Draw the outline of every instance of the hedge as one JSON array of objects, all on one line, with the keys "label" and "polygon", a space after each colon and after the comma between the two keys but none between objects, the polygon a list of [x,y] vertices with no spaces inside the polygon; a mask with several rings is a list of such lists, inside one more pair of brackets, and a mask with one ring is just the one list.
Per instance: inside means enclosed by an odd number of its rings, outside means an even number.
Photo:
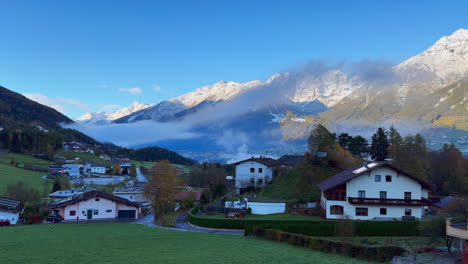
[{"label": "hedge", "polygon": [[[244,229],[246,234],[251,234],[254,226],[264,229],[279,229],[288,232],[310,236],[335,236],[335,225],[336,221],[330,220],[323,220],[319,221],[311,220],[272,220],[264,219],[260,220],[238,219],[227,219],[208,218],[196,216],[198,210],[198,206],[189,211],[189,222],[197,226],[213,228],[234,229]],[[359,236],[419,236],[419,222],[415,221],[354,221],[354,235]]]},{"label": "hedge", "polygon": [[263,229],[255,227],[253,229],[253,235],[257,237],[280,242],[285,242],[295,246],[313,249],[329,253],[333,253],[366,260],[386,262],[390,261],[395,256],[401,256],[405,252],[404,248],[392,246],[370,246],[354,245],[354,244],[315,238],[298,234],[291,233],[273,229]]}]

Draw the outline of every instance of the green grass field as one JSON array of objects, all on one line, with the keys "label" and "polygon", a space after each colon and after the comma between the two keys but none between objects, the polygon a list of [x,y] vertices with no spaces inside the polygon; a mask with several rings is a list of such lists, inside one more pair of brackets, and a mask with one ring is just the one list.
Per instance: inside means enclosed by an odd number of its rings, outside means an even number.
[{"label": "green grass field", "polygon": [[27,155],[15,153],[5,153],[7,154],[0,155],[0,163],[7,163],[9,164],[12,159],[15,159],[17,163],[24,163],[38,165],[43,166],[47,166],[53,164],[53,162],[51,161],[41,159],[37,158]]},{"label": "green grass field", "polygon": [[[0,195],[4,194],[7,185],[14,182],[21,181],[27,184],[31,187],[36,188],[41,194],[46,188],[50,189],[51,181],[40,178],[47,173],[39,172],[35,172],[18,168],[3,164],[0,164]],[[47,185],[48,187],[44,186]]]},{"label": "green grass field", "polygon": [[91,163],[104,163],[109,165],[113,165],[113,163],[109,161],[102,159],[95,155],[90,153],[85,153],[73,152],[67,151],[69,152],[64,152],[59,154],[59,156],[62,156],[67,158],[68,159],[75,159],[76,157],[81,158],[77,161],[80,163],[81,163],[86,160],[87,161]]},{"label": "green grass field", "polygon": [[290,245],[240,236],[219,235],[195,233],[158,229],[135,224],[114,223],[116,224],[54,224],[30,226],[5,227],[0,229],[0,254],[2,263],[33,263],[37,264],[46,263],[114,263],[201,263],[206,264],[217,263],[319,263],[323,264],[370,263],[345,257],[294,247]]}]

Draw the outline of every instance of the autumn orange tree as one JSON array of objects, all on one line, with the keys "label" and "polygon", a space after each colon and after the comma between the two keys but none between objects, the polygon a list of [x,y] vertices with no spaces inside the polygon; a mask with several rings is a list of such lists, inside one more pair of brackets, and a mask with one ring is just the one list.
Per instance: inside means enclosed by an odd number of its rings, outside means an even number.
[{"label": "autumn orange tree", "polygon": [[156,163],[155,165],[151,170],[151,178],[149,182],[145,187],[145,194],[151,199],[152,203],[152,207],[154,211],[155,215],[155,222],[162,225],[166,224],[165,218],[165,214],[167,214],[174,210],[174,202],[177,191],[177,186],[182,185],[182,181],[177,177],[178,173],[177,168],[171,166],[170,162],[166,160]]}]

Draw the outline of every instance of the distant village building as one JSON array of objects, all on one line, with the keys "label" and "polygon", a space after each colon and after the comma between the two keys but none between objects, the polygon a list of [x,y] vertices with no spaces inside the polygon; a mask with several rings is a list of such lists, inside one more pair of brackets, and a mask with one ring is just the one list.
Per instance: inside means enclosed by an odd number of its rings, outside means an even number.
[{"label": "distant village building", "polygon": [[65,174],[66,170],[63,166],[59,165],[52,165],[48,167],[48,174],[51,175],[57,176],[61,176]]},{"label": "distant village building", "polygon": [[302,155],[285,155],[281,157],[276,161],[280,162],[281,166],[286,167],[293,167],[298,163],[304,159],[304,156]]},{"label": "distant village building", "polygon": [[62,166],[65,170],[69,177],[73,179],[77,178],[84,174],[84,166],[81,164],[63,164]]},{"label": "distant village building", "polygon": [[92,173],[105,174],[107,169],[107,164],[99,163],[93,163],[89,165],[89,169],[90,173]]},{"label": "distant village building", "polygon": [[141,208],[140,204],[128,200],[114,195],[99,191],[95,190],[87,192],[78,195],[74,195],[70,197],[48,205],[48,209],[53,210],[54,213],[62,216],[66,220],[85,220],[108,219],[124,218],[129,219],[138,219],[141,212]]},{"label": "distant village building", "polygon": [[273,168],[281,166],[281,163],[276,160],[271,158],[263,157],[255,158],[253,157],[248,159],[231,164],[236,166],[235,173],[235,186],[238,194],[242,194],[246,188],[250,186],[257,187],[263,187],[267,184],[272,181],[273,173]]},{"label": "distant village building", "polygon": [[105,154],[101,154],[100,156],[99,154],[99,158],[103,159],[104,160],[110,161],[111,159],[111,157],[109,155]]},{"label": "distant village building", "polygon": [[95,189],[90,187],[84,186],[83,187],[67,189],[68,190],[59,190],[52,193],[47,196],[51,199],[63,199],[71,197],[74,195],[78,195],[87,192],[94,191]]},{"label": "distant village building", "polygon": [[145,195],[144,190],[144,184],[137,184],[133,186],[123,187],[116,187],[113,193],[115,195],[119,197],[124,198],[130,201],[138,203],[145,205],[151,202],[151,199]]},{"label": "distant village building", "polygon": [[386,162],[373,162],[354,167],[341,172],[329,178],[317,185],[322,190],[321,201],[321,206],[325,210],[327,219],[337,219],[346,218],[360,220],[392,220],[419,219],[424,216],[428,206],[432,202],[428,198],[428,192],[434,188],[431,185],[404,171]]},{"label": "distant village building", "polygon": [[82,152],[80,153],[85,152],[85,146],[81,143],[73,141],[71,142],[64,142],[63,145],[64,150],[67,151]]},{"label": "distant village building", "polygon": [[24,206],[20,201],[12,199],[5,197],[0,197],[0,220],[8,221],[12,225],[17,224],[18,220],[24,209]]}]

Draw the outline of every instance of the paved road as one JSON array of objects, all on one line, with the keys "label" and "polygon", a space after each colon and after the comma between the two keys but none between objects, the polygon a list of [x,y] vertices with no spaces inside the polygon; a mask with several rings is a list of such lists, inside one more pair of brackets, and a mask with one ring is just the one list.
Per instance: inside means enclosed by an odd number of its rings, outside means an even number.
[{"label": "paved road", "polygon": [[137,174],[136,179],[137,177],[137,181],[142,182],[148,182],[148,180],[146,176],[142,173],[141,172],[140,168],[137,167],[136,170]]},{"label": "paved road", "polygon": [[204,229],[199,229],[191,226],[187,223],[188,217],[187,213],[180,215],[176,217],[176,227],[167,227],[161,226],[154,224],[154,216],[152,213],[139,219],[134,223],[145,225],[151,227],[181,231],[189,232],[204,233],[218,234],[227,235],[244,235],[244,231],[232,230],[233,231],[222,230],[210,229],[212,230]]}]

